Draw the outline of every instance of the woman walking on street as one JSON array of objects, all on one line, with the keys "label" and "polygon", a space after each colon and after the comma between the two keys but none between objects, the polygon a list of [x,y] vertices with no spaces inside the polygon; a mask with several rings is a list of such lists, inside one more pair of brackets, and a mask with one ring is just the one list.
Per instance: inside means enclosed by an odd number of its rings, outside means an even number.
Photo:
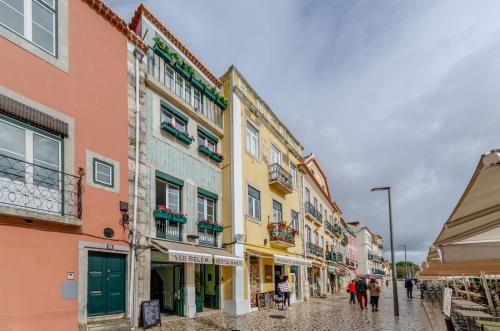
[{"label": "woman walking on street", "polygon": [[372,312],[374,311],[378,311],[379,296],[380,294],[381,289],[379,285],[375,279],[371,279],[370,282],[369,288],[370,294],[370,300],[372,308]]},{"label": "woman walking on street", "polygon": [[282,282],[279,284],[278,285],[284,297],[283,306],[284,309],[287,310],[287,301],[288,303],[288,309],[291,309],[290,304],[290,295],[291,289],[290,285],[288,281],[288,276],[285,275],[283,278]]},{"label": "woman walking on street", "polygon": [[[367,285],[365,280],[361,278],[356,281],[355,287],[357,299],[360,306],[362,310],[367,308],[367,292],[366,294],[367,289]],[[363,305],[363,301],[364,299],[364,303]]]},{"label": "woman walking on street", "polygon": [[356,292],[355,285],[356,281],[353,279],[349,284],[347,290],[348,291],[350,295],[350,299],[349,303],[352,304],[356,304]]}]

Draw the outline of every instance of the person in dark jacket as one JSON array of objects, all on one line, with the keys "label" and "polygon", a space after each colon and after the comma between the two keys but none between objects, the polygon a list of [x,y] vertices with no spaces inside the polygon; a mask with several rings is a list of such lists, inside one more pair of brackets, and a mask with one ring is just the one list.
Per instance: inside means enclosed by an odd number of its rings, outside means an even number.
[{"label": "person in dark jacket", "polygon": [[[357,299],[362,310],[367,308],[367,288],[368,288],[365,280],[363,279],[358,279],[356,282],[355,287]],[[364,304],[363,302],[364,299]]]},{"label": "person in dark jacket", "polygon": [[407,278],[405,281],[405,287],[407,291],[407,298],[413,298],[412,293],[413,287],[413,283],[411,279]]}]

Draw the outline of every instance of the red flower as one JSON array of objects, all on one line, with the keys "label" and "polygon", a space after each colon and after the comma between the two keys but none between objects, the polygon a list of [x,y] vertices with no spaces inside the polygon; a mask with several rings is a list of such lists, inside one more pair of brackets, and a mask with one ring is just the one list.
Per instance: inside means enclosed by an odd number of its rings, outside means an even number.
[{"label": "red flower", "polygon": [[214,154],[221,158],[224,158],[223,154],[219,152],[215,151],[214,150]]}]

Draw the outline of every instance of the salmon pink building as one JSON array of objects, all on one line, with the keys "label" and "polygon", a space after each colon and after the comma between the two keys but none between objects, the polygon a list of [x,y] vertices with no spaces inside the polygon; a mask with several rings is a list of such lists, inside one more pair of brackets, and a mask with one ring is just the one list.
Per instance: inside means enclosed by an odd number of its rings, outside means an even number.
[{"label": "salmon pink building", "polygon": [[0,330],[84,330],[110,317],[127,324],[129,245],[128,211],[129,191],[129,123],[128,118],[130,85],[134,83],[135,75],[128,73],[131,50],[142,44],[121,19],[98,0],[0,0],[0,189],[0,260],[2,264],[0,275]]}]

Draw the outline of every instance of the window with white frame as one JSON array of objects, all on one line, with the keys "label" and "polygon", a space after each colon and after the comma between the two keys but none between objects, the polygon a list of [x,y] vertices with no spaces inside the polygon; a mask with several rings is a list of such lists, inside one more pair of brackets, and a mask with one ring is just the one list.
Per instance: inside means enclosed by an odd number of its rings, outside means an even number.
[{"label": "window with white frame", "polygon": [[297,169],[295,165],[294,165],[291,161],[289,165],[290,166],[290,170],[292,185],[292,186],[295,190],[297,183]]},{"label": "window with white frame", "polygon": [[273,222],[274,224],[278,224],[282,222],[282,204],[274,200],[272,201],[273,215]]},{"label": "window with white frame", "polygon": [[196,89],[194,89],[194,101],[193,105],[196,111],[201,112],[203,111],[202,104],[202,96],[200,91]]},{"label": "window with white frame", "polygon": [[192,87],[190,83],[188,81],[184,80],[184,85],[185,83],[184,89],[185,93],[184,94],[184,99],[188,104],[192,104],[191,100],[192,94]]},{"label": "window with white frame", "polygon": [[202,132],[198,131],[198,145],[207,147],[208,149],[214,152],[217,151],[217,142],[216,142],[209,138],[204,134]]},{"label": "window with white frame", "polygon": [[259,157],[259,133],[251,124],[247,122],[246,129],[246,146],[247,152],[257,158]]},{"label": "window with white frame", "polygon": [[282,155],[278,148],[271,144],[271,164],[281,164],[282,156]]},{"label": "window with white frame", "polygon": [[315,232],[315,244],[318,245],[319,245],[319,236],[318,232]]},{"label": "window with white frame", "polygon": [[162,109],[161,118],[161,122],[164,123],[171,123],[172,126],[178,130],[182,132],[187,132],[187,123],[182,119],[176,116],[169,111],[164,109]]},{"label": "window with white frame", "polygon": [[308,188],[306,186],[305,192],[306,192],[305,196],[306,194],[306,202],[309,203],[310,203],[310,192]]},{"label": "window with white frame", "polygon": [[93,160],[93,177],[94,183],[110,187],[114,187],[114,166],[111,164],[95,158]]},{"label": "window with white frame", "polygon": [[309,225],[307,225],[305,226],[306,230],[306,242],[310,243],[312,239],[311,236],[311,229]]},{"label": "window with white frame", "polygon": [[164,83],[168,88],[172,90],[174,85],[174,79],[175,73],[171,66],[165,65],[164,68],[165,75],[164,79],[165,83]]},{"label": "window with white frame", "polygon": [[57,29],[57,0],[0,0],[0,24],[17,34],[30,41],[34,44],[52,55],[56,56],[56,49],[57,39],[56,35]]},{"label": "window with white frame", "polygon": [[174,212],[181,212],[181,187],[177,185],[167,182],[159,178],[156,178],[156,205],[162,205]]},{"label": "window with white frame", "polygon": [[291,227],[296,230],[299,230],[299,225],[298,212],[291,210]]},{"label": "window with white frame", "polygon": [[314,209],[317,210],[318,210],[318,202],[316,197],[314,197],[313,201]]},{"label": "window with white frame", "polygon": [[176,74],[175,77],[175,94],[180,97],[183,98],[184,98],[184,79],[178,74]]},{"label": "window with white frame", "polygon": [[198,219],[201,221],[207,221],[210,223],[212,223],[216,221],[216,202],[215,200],[200,194],[198,194]]},{"label": "window with white frame", "polygon": [[248,186],[248,190],[247,209],[247,215],[252,218],[260,220],[261,216],[261,215],[260,193],[261,192],[250,186]]}]

